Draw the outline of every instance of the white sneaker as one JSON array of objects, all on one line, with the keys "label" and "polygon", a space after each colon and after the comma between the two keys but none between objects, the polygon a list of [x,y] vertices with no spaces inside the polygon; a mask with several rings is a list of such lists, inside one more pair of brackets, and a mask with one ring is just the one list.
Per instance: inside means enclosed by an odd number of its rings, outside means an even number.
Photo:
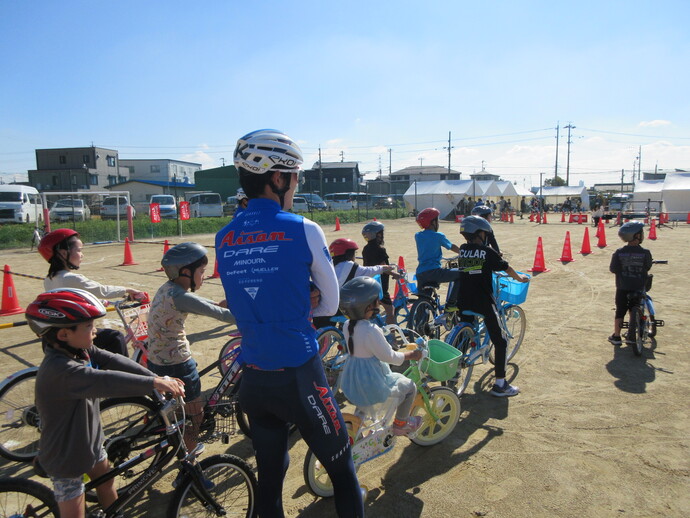
[{"label": "white sneaker", "polygon": [[506,382],[501,386],[495,384],[490,392],[492,396],[501,397],[511,397],[517,395],[520,391],[518,387],[509,384]]}]

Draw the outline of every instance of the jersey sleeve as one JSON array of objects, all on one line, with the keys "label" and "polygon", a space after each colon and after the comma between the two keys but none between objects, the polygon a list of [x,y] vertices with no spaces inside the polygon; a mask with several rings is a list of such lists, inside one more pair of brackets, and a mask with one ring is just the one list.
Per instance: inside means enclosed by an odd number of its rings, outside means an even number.
[{"label": "jersey sleeve", "polygon": [[318,306],[313,311],[313,316],[328,316],[336,314],[338,310],[339,300],[339,286],[332,262],[330,254],[327,247],[325,236],[320,226],[313,222],[305,218],[304,223],[305,236],[312,256],[311,273],[312,280],[321,292],[321,300]]}]

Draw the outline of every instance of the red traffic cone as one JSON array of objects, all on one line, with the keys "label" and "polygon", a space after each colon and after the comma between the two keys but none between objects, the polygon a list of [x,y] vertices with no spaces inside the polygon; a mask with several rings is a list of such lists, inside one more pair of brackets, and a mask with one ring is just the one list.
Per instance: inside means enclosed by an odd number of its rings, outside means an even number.
[{"label": "red traffic cone", "polygon": [[547,224],[547,216],[546,212],[543,213],[542,222],[543,224]]},{"label": "red traffic cone", "polygon": [[687,224],[690,224],[690,213],[689,211],[687,218]]},{"label": "red traffic cone", "polygon": [[129,240],[128,238],[125,238],[124,260],[125,261],[119,265],[122,266],[137,265],[138,263],[133,260],[133,256],[131,250]]},{"label": "red traffic cone", "polygon": [[335,221],[335,227],[334,231],[340,231],[341,229],[340,224],[339,217],[336,216]]},{"label": "red traffic cone", "polygon": [[4,269],[3,284],[2,299],[2,303],[0,311],[0,315],[12,315],[25,312],[25,311],[19,304],[19,303],[12,276],[9,266],[5,264]]},{"label": "red traffic cone", "polygon": [[541,214],[542,213],[538,212],[536,214],[536,222],[540,224],[541,224]]},{"label": "red traffic cone", "polygon": [[565,222],[565,211],[562,212],[561,222]]},{"label": "red traffic cone", "polygon": [[603,248],[607,246],[605,228],[603,222],[603,218],[599,223],[599,228],[597,232],[598,244],[596,245],[600,248]]},{"label": "red traffic cone", "polygon": [[[409,293],[409,288],[406,281],[405,276],[401,276],[400,281],[404,296],[409,296],[410,292]],[[403,256],[399,256],[398,264],[398,268],[399,272],[406,272]],[[398,289],[398,283],[396,283],[396,294]]]},{"label": "red traffic cone", "polygon": [[514,216],[513,212],[510,213],[510,217],[509,221],[511,224],[514,223]]},{"label": "red traffic cone", "polygon": [[[534,222],[534,212],[530,212],[529,220],[530,222]],[[690,212],[689,215],[689,219],[688,223],[690,223]]]},{"label": "red traffic cone", "polygon": [[586,226],[585,229],[582,246],[580,253],[580,254],[585,255],[587,255],[592,253],[589,234],[589,230]]},{"label": "red traffic cone", "polygon": [[617,215],[616,221],[615,225],[617,226],[621,226],[621,220],[622,216],[620,210]]},{"label": "red traffic cone", "polygon": [[656,240],[657,238],[656,226],[654,217],[651,220],[651,226],[649,232],[648,239],[652,240]]},{"label": "red traffic cone", "polygon": [[374,216],[373,221],[377,221],[376,216],[375,218]]},{"label": "red traffic cone", "polygon": [[[163,256],[169,249],[169,243],[167,239],[164,241]],[[156,271],[164,271],[164,269],[165,268],[161,267]]]},{"label": "red traffic cone", "polygon": [[209,277],[207,278],[211,279],[220,278],[220,275],[218,271],[218,262],[216,258],[215,262],[213,274]]},{"label": "red traffic cone", "polygon": [[534,263],[532,269],[527,270],[534,273],[539,273],[551,271],[545,267],[545,262],[542,242],[542,238],[540,236],[538,239]]},{"label": "red traffic cone", "polygon": [[571,246],[570,233],[568,230],[566,234],[562,255],[560,259],[561,262],[565,263],[574,261],[572,254]]}]

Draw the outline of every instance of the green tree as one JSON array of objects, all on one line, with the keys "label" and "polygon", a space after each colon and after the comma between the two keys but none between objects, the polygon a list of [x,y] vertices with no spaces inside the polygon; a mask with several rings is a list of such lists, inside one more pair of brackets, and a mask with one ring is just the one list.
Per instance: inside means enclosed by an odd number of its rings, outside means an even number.
[{"label": "green tree", "polygon": [[559,176],[554,177],[556,178],[550,178],[545,180],[544,183],[545,186],[562,186],[566,185],[566,183],[564,179]]}]

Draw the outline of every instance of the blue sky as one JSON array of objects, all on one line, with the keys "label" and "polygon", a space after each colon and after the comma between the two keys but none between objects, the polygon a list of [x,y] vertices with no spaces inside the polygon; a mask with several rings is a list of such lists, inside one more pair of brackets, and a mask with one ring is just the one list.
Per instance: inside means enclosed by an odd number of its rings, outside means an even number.
[{"label": "blue sky", "polygon": [[483,168],[528,187],[539,183],[539,173],[554,174],[557,126],[560,122],[559,175],[566,177],[567,123],[573,124],[570,160],[571,183],[619,182],[621,168],[629,178],[641,145],[641,170],[690,168],[689,36],[690,4],[686,1],[477,2],[453,1],[259,1],[20,1],[0,0],[0,170],[6,181],[36,167],[34,149],[96,145],[118,149],[121,158],[170,158],[201,162],[206,169],[231,160],[234,143],[245,132],[264,127],[280,128],[302,144],[307,168],[317,159],[319,146],[326,161],[357,160],[363,172],[388,171],[390,155],[393,171],[412,165],[447,165],[447,134],[451,131],[451,167],[466,174]]}]

